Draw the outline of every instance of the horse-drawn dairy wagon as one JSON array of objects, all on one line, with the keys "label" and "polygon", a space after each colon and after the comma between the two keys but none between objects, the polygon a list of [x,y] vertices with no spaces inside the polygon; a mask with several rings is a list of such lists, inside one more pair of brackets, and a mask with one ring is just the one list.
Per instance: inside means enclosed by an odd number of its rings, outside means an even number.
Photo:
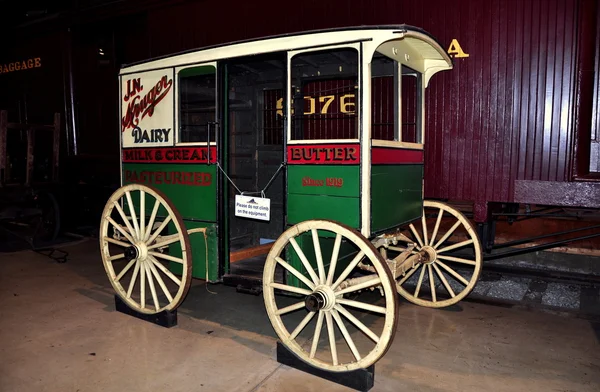
[{"label": "horse-drawn dairy wagon", "polygon": [[460,212],[441,202],[423,200],[425,97],[430,79],[438,72],[452,69],[452,61],[442,47],[427,33],[413,26],[397,25],[315,31],[244,41],[186,52],[125,66],[119,74],[122,185],[108,201],[101,217],[100,244],[103,262],[111,283],[120,299],[137,312],[147,315],[176,309],[184,300],[193,277],[218,282],[258,271],[266,312],[283,345],[316,368],[337,372],[368,367],[382,357],[392,342],[397,324],[398,293],[415,304],[433,307],[449,306],[463,299],[474,286],[481,270],[482,256],[479,239],[470,222]]}]

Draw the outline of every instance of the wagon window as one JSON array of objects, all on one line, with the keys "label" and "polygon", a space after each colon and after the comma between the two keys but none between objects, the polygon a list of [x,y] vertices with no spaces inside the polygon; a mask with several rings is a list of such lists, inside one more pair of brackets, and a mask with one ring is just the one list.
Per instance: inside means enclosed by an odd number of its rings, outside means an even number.
[{"label": "wagon window", "polygon": [[402,100],[401,106],[402,130],[401,141],[411,143],[422,143],[421,126],[421,107],[420,103],[421,97],[421,74],[402,64],[401,96]]},{"label": "wagon window", "polygon": [[421,74],[414,70],[376,51],[371,64],[371,139],[422,144],[421,111]]},{"label": "wagon window", "polygon": [[398,140],[398,111],[398,105],[397,82],[396,83],[398,63],[394,60],[387,57],[376,52],[371,64],[371,125],[372,139],[387,140],[391,141]]},{"label": "wagon window", "polygon": [[[179,142],[183,143],[196,142],[206,142],[207,138],[209,123],[216,121],[216,70],[214,66],[202,66],[198,67],[188,68],[179,71]],[[210,129],[210,141],[214,143],[214,130]]]},{"label": "wagon window", "polygon": [[301,54],[294,56],[291,61],[292,122],[291,127],[292,131],[291,140],[358,139],[358,99],[359,95],[358,82],[358,53],[355,49],[344,48]]}]

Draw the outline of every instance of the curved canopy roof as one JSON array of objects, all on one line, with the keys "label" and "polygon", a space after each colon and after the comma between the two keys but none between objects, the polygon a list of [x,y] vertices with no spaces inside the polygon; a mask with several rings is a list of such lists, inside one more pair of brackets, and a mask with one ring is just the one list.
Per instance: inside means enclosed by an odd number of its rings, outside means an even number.
[{"label": "curved canopy roof", "polygon": [[338,45],[346,43],[360,42],[364,43],[365,52],[376,50],[385,55],[424,73],[426,85],[431,77],[440,71],[452,68],[452,60],[433,36],[423,30],[413,26],[403,24],[401,25],[366,26],[347,27],[323,30],[314,30],[282,35],[251,39],[195,49],[125,65],[121,69],[120,74],[126,74],[161,68],[182,66],[243,56],[323,46]]}]

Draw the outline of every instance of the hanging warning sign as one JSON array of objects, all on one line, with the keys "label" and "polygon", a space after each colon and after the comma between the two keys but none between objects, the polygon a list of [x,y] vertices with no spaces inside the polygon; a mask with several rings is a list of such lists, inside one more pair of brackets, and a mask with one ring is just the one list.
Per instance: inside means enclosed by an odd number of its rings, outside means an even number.
[{"label": "hanging warning sign", "polygon": [[268,221],[270,220],[270,199],[266,198],[240,195],[236,195],[235,202],[235,215],[237,216]]}]

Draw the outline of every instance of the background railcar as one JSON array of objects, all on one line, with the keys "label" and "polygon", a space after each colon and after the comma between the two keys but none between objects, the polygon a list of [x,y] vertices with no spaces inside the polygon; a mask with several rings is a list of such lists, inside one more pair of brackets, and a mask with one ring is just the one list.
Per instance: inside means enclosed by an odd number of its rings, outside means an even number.
[{"label": "background railcar", "polygon": [[[431,81],[425,117],[427,133],[425,157],[425,197],[464,202],[487,236],[486,225],[495,209],[530,203],[582,207],[599,207],[600,152],[600,52],[600,7],[596,0],[499,0],[489,1],[467,0],[418,2],[406,1],[331,1],[326,3],[306,0],[292,11],[271,0],[260,5],[244,2],[173,1],[168,3],[134,0],[115,4],[99,2],[79,2],[77,8],[66,2],[57,2],[37,18],[23,16],[36,8],[33,2],[22,1],[13,12],[3,14],[4,35],[9,43],[0,56],[2,66],[0,108],[9,110],[9,121],[20,122],[49,117],[58,110],[64,119],[63,156],[63,180],[116,188],[119,180],[117,135],[111,131],[119,121],[114,97],[118,95],[114,77],[122,64],[203,46],[244,39],[304,30],[366,24],[386,24],[405,23],[421,26],[437,37],[454,59],[454,71]],[[255,145],[260,152],[282,143],[269,135],[269,129],[277,126],[276,106],[262,129],[264,143]],[[11,72],[6,64],[40,56],[42,67]],[[373,121],[372,132],[385,132],[385,110]],[[264,98],[278,102],[276,89]],[[385,80],[381,81],[374,89],[385,92]],[[104,195],[98,198],[98,209],[103,203]]]}]

